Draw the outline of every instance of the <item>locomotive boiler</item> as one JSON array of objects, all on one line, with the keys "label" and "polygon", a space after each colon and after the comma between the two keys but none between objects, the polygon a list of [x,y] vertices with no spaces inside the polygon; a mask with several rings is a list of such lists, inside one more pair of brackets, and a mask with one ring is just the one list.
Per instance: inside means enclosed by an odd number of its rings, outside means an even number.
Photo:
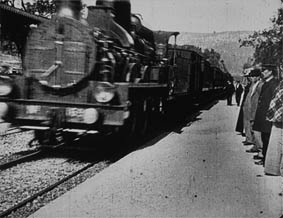
[{"label": "locomotive boiler", "polygon": [[[0,76],[0,119],[13,123],[23,129],[35,130],[35,139],[43,146],[50,146],[57,145],[79,134],[90,134],[99,132],[103,134],[116,133],[127,137],[144,135],[154,123],[160,122],[177,101],[180,106],[190,104],[204,92],[214,91],[213,81],[214,77],[208,74],[212,67],[206,65],[201,55],[194,51],[182,49],[168,43],[171,36],[175,37],[175,43],[178,32],[153,31],[144,26],[139,16],[131,13],[131,5],[129,0],[97,0],[96,6],[90,6],[85,20],[81,15],[82,5],[81,1],[57,0],[56,5],[56,14],[49,20],[32,29],[28,37],[23,58],[23,75],[11,77]],[[223,81],[219,81],[219,87],[224,86]]]}]

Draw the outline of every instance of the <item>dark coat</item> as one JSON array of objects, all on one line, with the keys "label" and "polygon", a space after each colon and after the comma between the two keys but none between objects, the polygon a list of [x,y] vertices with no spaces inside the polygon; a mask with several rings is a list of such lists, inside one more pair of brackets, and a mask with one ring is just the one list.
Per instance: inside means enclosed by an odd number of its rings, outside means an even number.
[{"label": "dark coat", "polygon": [[266,120],[266,114],[273,96],[274,91],[278,84],[278,81],[274,78],[269,81],[264,83],[262,86],[260,95],[258,99],[258,103],[256,111],[254,123],[253,128],[253,130],[266,133],[270,133],[271,131],[272,123]]},{"label": "dark coat", "polygon": [[243,132],[243,108],[245,100],[249,91],[249,89],[251,85],[250,83],[245,86],[243,98],[239,113],[237,123],[236,125],[236,129],[234,129],[238,132],[244,133]]},{"label": "dark coat", "polygon": [[228,97],[233,95],[233,94],[235,90],[234,86],[231,82],[230,84],[227,84],[226,88],[226,92]]},{"label": "dark coat", "polygon": [[258,101],[261,91],[263,84],[263,83],[261,80],[252,94],[251,97],[251,104],[250,117],[251,121],[254,121],[256,112],[258,105]]},{"label": "dark coat", "polygon": [[238,87],[236,87],[235,92],[235,99],[238,106],[240,103],[241,97],[243,90],[243,88],[241,84],[237,84]]},{"label": "dark coat", "polygon": [[236,96],[241,96],[242,92],[243,92],[243,88],[241,84],[239,84],[238,88],[237,86],[235,92]]}]

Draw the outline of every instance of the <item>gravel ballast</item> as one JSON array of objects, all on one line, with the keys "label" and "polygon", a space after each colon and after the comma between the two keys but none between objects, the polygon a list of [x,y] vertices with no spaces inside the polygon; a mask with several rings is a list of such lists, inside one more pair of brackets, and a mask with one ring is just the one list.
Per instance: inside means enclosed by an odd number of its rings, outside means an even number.
[{"label": "gravel ballast", "polygon": [[4,136],[0,136],[0,164],[2,164],[21,156],[26,153],[35,149],[35,147],[29,147],[28,144],[34,137],[33,132],[31,131],[26,131],[28,132],[23,132]]},{"label": "gravel ballast", "polygon": [[[89,163],[82,163],[78,161],[69,161],[65,158],[45,158],[43,159],[37,160],[21,164],[6,170],[0,171],[0,177],[3,178],[0,182],[0,189],[1,193],[0,198],[0,213],[24,200],[38,192],[43,189],[51,185],[73,173],[81,169]],[[46,194],[47,199],[40,197],[32,202],[26,205],[27,208],[32,208],[32,212],[45,204],[45,202],[51,201],[48,199],[53,199],[60,195],[81,182],[85,176],[82,177],[78,176],[74,181],[70,183],[66,182],[66,186],[60,186],[57,191],[52,194]],[[95,172],[96,172],[105,167],[105,164],[97,164]],[[25,217],[24,213],[21,217]],[[18,215],[14,217],[19,217]],[[24,209],[28,211],[28,209]]]},{"label": "gravel ballast", "polygon": [[12,213],[5,217],[6,218],[25,218],[29,216],[39,209],[40,208],[44,206],[53,200],[57,198],[86,180],[92,177],[103,170],[104,169],[109,166],[109,163],[105,161],[96,164],[90,168],[78,175],[63,183],[55,188],[49,192],[39,197],[33,201],[27,204],[16,211]]}]

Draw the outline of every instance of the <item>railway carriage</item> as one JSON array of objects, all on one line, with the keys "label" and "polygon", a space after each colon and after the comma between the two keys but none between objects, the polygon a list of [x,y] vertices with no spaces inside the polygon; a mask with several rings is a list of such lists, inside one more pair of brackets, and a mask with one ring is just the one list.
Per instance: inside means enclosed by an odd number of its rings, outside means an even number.
[{"label": "railway carriage", "polygon": [[141,136],[167,115],[178,114],[181,106],[186,109],[200,98],[205,93],[211,92],[216,88],[223,88],[223,72],[210,66],[200,53],[189,49],[179,48],[168,43],[170,37],[175,37],[175,43],[178,32],[151,31],[143,25],[139,16],[131,14],[129,0],[97,0],[97,6],[88,8],[87,20],[80,20],[81,1],[57,1],[57,13],[49,20],[42,23],[31,31],[27,40],[23,61],[23,74],[8,78],[4,76],[0,76],[0,109],[1,119],[11,122],[23,129],[31,129],[35,131],[35,138],[43,145],[51,146],[61,144],[70,137],[79,134],[89,134],[99,132],[105,134],[116,132],[128,136]]}]

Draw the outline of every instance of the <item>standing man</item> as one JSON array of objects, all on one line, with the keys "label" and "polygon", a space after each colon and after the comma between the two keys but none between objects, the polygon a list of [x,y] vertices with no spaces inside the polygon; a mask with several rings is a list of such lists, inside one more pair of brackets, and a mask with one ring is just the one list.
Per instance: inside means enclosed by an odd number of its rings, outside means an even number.
[{"label": "standing man", "polygon": [[272,124],[271,122],[266,120],[266,116],[274,91],[278,84],[278,82],[275,78],[274,76],[276,73],[276,67],[275,65],[265,64],[266,65],[262,65],[262,76],[264,80],[264,82],[262,86],[260,95],[258,100],[258,104],[255,116],[255,118],[253,126],[253,130],[256,131],[261,132],[261,137],[263,149],[262,147],[263,159],[263,160],[255,163],[259,165],[264,165],[265,158],[268,145],[271,131]]},{"label": "standing man", "polygon": [[[250,122],[251,127],[253,126],[255,118],[255,116],[258,104],[258,100],[260,95],[263,83],[264,83],[261,77],[261,75],[260,70],[257,78],[257,82],[254,85],[252,89],[251,98],[251,105],[250,118],[251,118]],[[254,131],[252,130],[254,141],[254,149],[258,151],[258,155],[254,156],[254,159],[262,160],[263,158],[262,151],[262,147],[261,132]]]},{"label": "standing man", "polygon": [[254,147],[247,151],[248,152],[258,151],[258,149],[255,144],[254,131],[253,133],[252,126],[255,115],[259,93],[256,92],[258,87],[259,77],[260,79],[261,71],[258,69],[253,69],[248,76],[249,76],[251,83],[251,85],[248,93],[243,104],[244,104],[243,108],[244,120],[244,127],[246,138],[246,140],[242,143],[245,145],[250,145],[254,144]]},{"label": "standing man", "polygon": [[231,81],[227,81],[226,91],[227,93],[227,105],[230,105],[228,106],[232,105],[232,97],[234,93],[235,90],[234,87],[233,83]]},{"label": "standing man", "polygon": [[235,99],[238,107],[240,104],[241,97],[243,90],[243,88],[239,81],[236,81],[235,90]]},{"label": "standing man", "polygon": [[250,88],[251,84],[251,82],[248,76],[249,73],[251,69],[249,69],[248,73],[245,74],[243,78],[244,90],[243,99],[242,97],[242,102],[241,104],[239,113],[236,126],[236,132],[238,132],[242,134],[242,136],[245,136],[244,130],[243,113],[243,108],[245,100]]}]

